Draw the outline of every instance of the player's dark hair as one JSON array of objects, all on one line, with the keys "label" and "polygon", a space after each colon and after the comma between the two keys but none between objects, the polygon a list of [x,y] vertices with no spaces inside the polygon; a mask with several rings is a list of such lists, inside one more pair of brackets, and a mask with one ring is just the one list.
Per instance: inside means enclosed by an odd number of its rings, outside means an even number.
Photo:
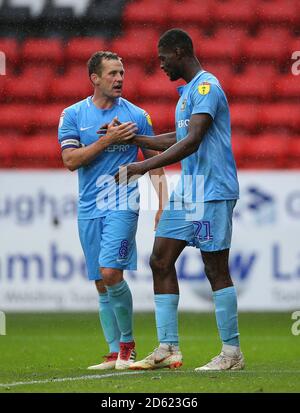
[{"label": "player's dark hair", "polygon": [[87,63],[89,77],[93,73],[97,73],[95,74],[101,75],[102,67],[102,63],[104,59],[109,60],[121,60],[121,58],[115,53],[108,51],[97,51],[97,52],[93,54],[90,58]]},{"label": "player's dark hair", "polygon": [[194,56],[193,44],[192,40],[188,33],[183,30],[178,28],[174,28],[167,31],[161,36],[159,40],[158,47],[162,47],[168,49],[173,49],[177,47],[178,47],[184,50],[186,55],[190,56]]}]

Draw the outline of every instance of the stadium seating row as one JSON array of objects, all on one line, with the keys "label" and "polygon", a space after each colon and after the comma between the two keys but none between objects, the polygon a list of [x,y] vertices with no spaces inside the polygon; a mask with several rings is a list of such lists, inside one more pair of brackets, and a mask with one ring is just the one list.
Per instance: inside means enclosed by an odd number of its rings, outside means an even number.
[{"label": "stadium seating row", "polygon": [[[238,167],[251,168],[299,168],[300,156],[300,135],[296,138],[282,138],[281,135],[267,134],[266,133],[255,137],[251,136],[243,136],[233,135],[233,149]],[[1,136],[0,141],[1,148],[0,155],[0,165],[5,168],[12,167],[28,167],[33,168],[42,166],[47,167],[62,167],[61,155],[59,145],[54,134],[38,134],[34,136],[26,138],[14,134]]]},{"label": "stadium seating row", "polygon": [[[23,73],[13,76],[7,76],[0,78],[0,101],[12,101],[16,102],[29,99],[33,101],[71,101],[79,100],[92,93],[92,85],[88,78],[86,65],[73,65],[63,74],[58,74],[49,67],[26,67]],[[279,74],[273,66],[267,66],[249,65],[243,73],[234,73],[228,64],[210,69],[218,77],[231,101],[250,99],[257,100],[273,101],[274,99],[291,100],[300,96],[300,83],[299,78],[291,73]],[[151,99],[162,101],[171,101],[175,103],[178,97],[176,87],[180,82],[173,84],[159,68],[151,75],[147,74],[138,66],[125,66],[126,74],[124,84],[124,97],[135,102]],[[203,66],[208,70],[207,66]]]},{"label": "stadium seating row", "polygon": [[[123,95],[148,111],[152,118],[156,133],[174,129],[174,109],[178,97],[176,87],[183,82],[171,82],[159,68],[156,47],[159,35],[169,27],[179,26],[187,30],[192,36],[197,54],[205,69],[215,74],[221,82],[230,101],[234,149],[239,167],[295,167],[300,165],[300,76],[295,76],[291,73],[292,53],[300,48],[300,2],[296,0],[201,0],[201,8],[198,0],[138,0],[134,1],[116,0],[75,0],[45,1],[30,2],[30,14],[37,13],[28,20],[30,37],[18,38],[11,36],[1,37],[1,33],[12,33],[2,29],[14,1],[4,1],[4,9],[0,0],[0,51],[5,52],[7,63],[7,76],[0,76],[0,124],[1,136],[0,167],[31,166],[61,167],[60,151],[56,139],[57,124],[62,109],[92,93],[92,87],[87,75],[86,60],[97,50],[109,49],[118,53],[123,59],[126,72]],[[47,15],[50,20],[63,22],[66,17],[86,23],[93,9],[93,18],[88,26],[101,36],[78,36],[77,27],[85,27],[87,23],[61,30],[56,26],[47,33],[48,37],[32,37],[39,33],[31,29]],[[125,4],[123,16],[122,36],[116,37],[119,25],[115,23],[110,34],[106,27],[97,32],[97,18],[117,22]],[[18,4],[24,8],[27,1],[18,0]],[[62,6],[58,12],[57,4]]]},{"label": "stadium seating row", "polygon": [[[152,61],[156,55],[156,47],[160,32],[153,28],[135,29],[129,28],[122,36],[110,41],[100,37],[85,37],[71,38],[66,42],[59,38],[28,38],[22,42],[18,42],[15,38],[0,37],[0,50],[6,54],[8,62],[14,65],[30,62],[46,62],[55,65],[62,65],[68,62],[85,61],[97,50],[110,49],[118,53],[126,62],[144,61]],[[292,35],[287,28],[262,28],[256,36],[251,36],[243,29],[222,28],[218,30],[211,36],[205,36],[197,27],[191,27],[189,32],[193,38],[197,55],[210,59],[217,59],[221,61],[232,61],[237,62],[247,56],[247,61],[255,60],[266,61],[276,60],[281,61],[291,56],[292,52],[300,48],[300,38]]]},{"label": "stadium seating row", "polygon": [[249,25],[255,26],[258,22],[264,24],[268,23],[295,24],[299,21],[299,2],[295,0],[249,0],[245,1],[235,0],[201,0],[201,7],[199,7],[199,0],[184,0],[186,1],[162,0],[159,3],[159,7],[153,7],[153,0],[139,0],[128,3],[123,14],[123,23],[129,25],[140,23],[141,24],[156,24],[160,26],[168,25],[173,27],[183,23],[197,23],[201,22],[201,26],[209,26],[220,22],[230,24],[235,24],[240,26]]},{"label": "stadium seating row", "polygon": [[[300,106],[298,105],[272,103],[274,104],[231,104],[232,127],[235,129],[256,133],[267,128],[272,129],[275,131],[281,130],[293,134],[297,133],[300,134]],[[55,104],[34,105],[10,104],[4,104],[0,105],[0,127],[2,131],[15,130],[25,133],[32,133],[37,131],[56,130],[60,114],[64,106],[60,103]],[[155,127],[155,130],[159,132],[174,129],[174,105],[158,103],[151,101],[144,101],[143,108],[150,114]]]}]

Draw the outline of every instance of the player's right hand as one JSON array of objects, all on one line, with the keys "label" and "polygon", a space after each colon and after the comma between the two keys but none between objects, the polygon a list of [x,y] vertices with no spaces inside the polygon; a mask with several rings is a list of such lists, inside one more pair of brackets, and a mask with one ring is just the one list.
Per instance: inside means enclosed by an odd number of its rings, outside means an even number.
[{"label": "player's right hand", "polygon": [[131,122],[125,122],[120,124],[120,122],[119,121],[116,125],[115,118],[108,124],[107,128],[107,132],[106,135],[110,137],[112,141],[112,143],[120,143],[120,142],[129,140],[135,137],[137,130],[137,126],[135,123]]},{"label": "player's right hand", "polygon": [[[107,133],[107,128],[108,130],[109,123],[106,123],[102,125],[97,132],[97,134],[104,135]],[[113,118],[112,122],[114,125],[115,126],[121,125],[121,122],[119,121],[117,116]]]}]

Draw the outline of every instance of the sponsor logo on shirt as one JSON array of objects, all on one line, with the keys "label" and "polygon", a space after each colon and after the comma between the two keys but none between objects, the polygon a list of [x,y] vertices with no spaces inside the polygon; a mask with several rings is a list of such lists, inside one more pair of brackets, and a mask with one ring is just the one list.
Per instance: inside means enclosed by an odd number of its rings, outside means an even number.
[{"label": "sponsor logo on shirt", "polygon": [[177,127],[179,128],[188,127],[190,120],[188,119],[183,119],[185,120],[181,120],[177,121]]},{"label": "sponsor logo on shirt", "polygon": [[105,150],[105,152],[124,152],[128,150],[130,146],[130,145],[126,144],[128,145],[112,145],[108,146]]}]

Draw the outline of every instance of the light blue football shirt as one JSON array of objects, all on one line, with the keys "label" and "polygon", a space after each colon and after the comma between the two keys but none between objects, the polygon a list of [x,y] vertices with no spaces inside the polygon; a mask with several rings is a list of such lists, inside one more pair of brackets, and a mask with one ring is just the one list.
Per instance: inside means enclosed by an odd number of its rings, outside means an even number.
[{"label": "light blue football shirt", "polygon": [[[235,162],[232,151],[231,142],[231,132],[229,106],[224,92],[221,87],[219,82],[215,76],[208,72],[204,71],[200,71],[188,84],[179,87],[178,90],[180,97],[176,107],[176,138],[178,142],[187,137],[190,118],[194,114],[208,113],[214,120],[204,137],[197,151],[181,161],[182,171],[181,180],[175,191],[175,193],[171,199],[178,200],[183,197],[184,201],[189,202],[238,199],[239,195],[239,187]],[[204,184],[204,189],[202,192],[200,186]]]},{"label": "light blue football shirt", "polygon": [[[139,203],[139,196],[138,185],[136,181],[128,186],[115,184],[114,177],[120,165],[137,161],[138,148],[134,145],[130,145],[125,142],[121,144],[112,144],[99,154],[96,159],[89,164],[78,169],[79,194],[78,209],[78,219],[92,219],[105,216],[109,210],[124,209],[129,208],[138,211]],[[58,137],[62,150],[66,148],[76,148],[89,145],[98,140],[100,136],[95,132],[105,123],[110,123],[116,115],[121,123],[131,121],[136,123],[138,128],[137,134],[146,135],[153,135],[150,116],[140,108],[123,98],[117,98],[114,106],[109,109],[98,109],[93,102],[91,96],[63,110],[58,129]]]}]

